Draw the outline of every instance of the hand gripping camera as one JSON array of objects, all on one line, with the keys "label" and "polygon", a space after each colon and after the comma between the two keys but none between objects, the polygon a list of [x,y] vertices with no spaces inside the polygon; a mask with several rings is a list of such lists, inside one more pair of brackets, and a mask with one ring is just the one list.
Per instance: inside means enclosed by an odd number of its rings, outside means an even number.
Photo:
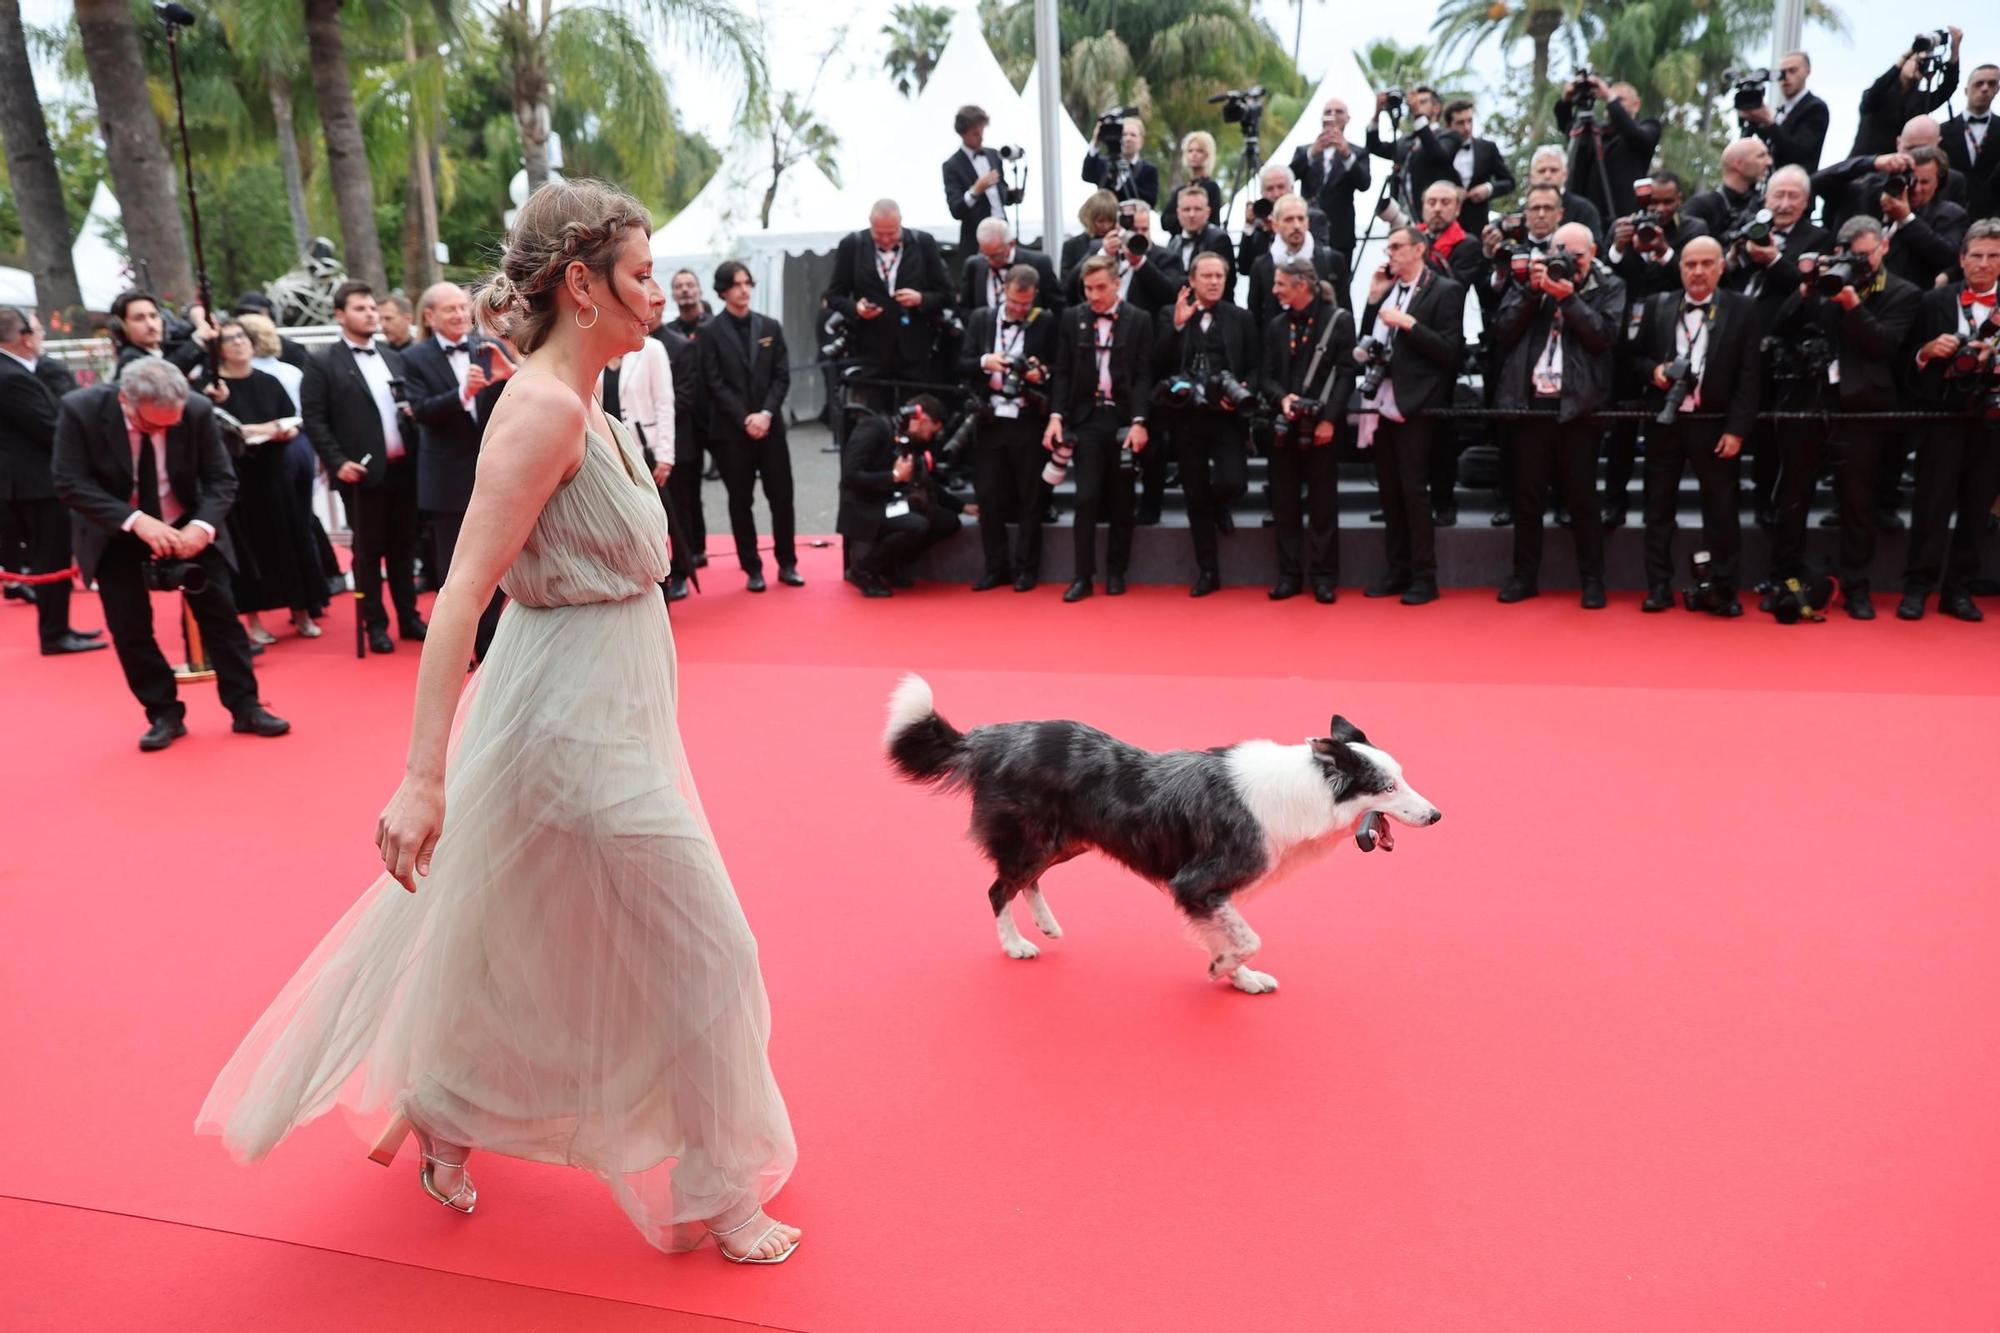
[{"label": "hand gripping camera", "polygon": [[1726,70],[1723,75],[1723,81],[1732,84],[1735,110],[1740,114],[1762,108],[1766,101],[1766,87],[1773,77],[1772,71],[1767,68]]},{"label": "hand gripping camera", "polygon": [[1653,182],[1646,177],[1633,182],[1633,190],[1639,209],[1625,220],[1632,225],[1634,245],[1643,250],[1652,250],[1664,240],[1664,221],[1653,206]]},{"label": "hand gripping camera", "polygon": [[1865,264],[1844,248],[1838,248],[1826,254],[1808,253],[1798,256],[1798,267],[1802,273],[1810,273],[1814,292],[1818,296],[1830,298],[1838,295],[1843,288],[1853,285],[1864,275]]},{"label": "hand gripping camera", "polygon": [[1658,424],[1671,425],[1675,423],[1687,399],[1694,390],[1698,382],[1690,357],[1682,356],[1667,365],[1665,371],[1667,385],[1665,402],[1655,419]]},{"label": "hand gripping camera", "polygon": [[1353,350],[1354,360],[1364,368],[1356,390],[1365,401],[1378,393],[1390,367],[1390,349],[1387,343],[1371,334],[1358,339]]},{"label": "hand gripping camera", "polygon": [[1278,412],[1273,419],[1273,447],[1283,447],[1295,443],[1302,446],[1310,443],[1318,425],[1325,413],[1325,403],[1318,398],[1294,397],[1288,410]]}]

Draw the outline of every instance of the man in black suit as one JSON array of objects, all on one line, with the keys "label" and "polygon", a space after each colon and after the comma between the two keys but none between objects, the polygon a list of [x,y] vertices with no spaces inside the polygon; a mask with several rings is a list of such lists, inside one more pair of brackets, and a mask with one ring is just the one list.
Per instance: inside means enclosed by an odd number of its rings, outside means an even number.
[{"label": "man in black suit", "polygon": [[1006,195],[999,156],[983,147],[983,136],[990,119],[983,109],[973,104],[960,107],[954,119],[954,132],[960,136],[962,146],[942,163],[943,186],[950,215],[960,223],[959,255],[971,256],[978,226],[983,219],[1005,220]]},{"label": "man in black suit", "polygon": [[1688,216],[1702,223],[1708,234],[1720,239],[1730,232],[1739,220],[1745,220],[1759,207],[1764,183],[1772,167],[1772,154],[1761,138],[1745,137],[1732,141],[1723,151],[1721,180],[1716,188],[1698,193],[1685,204]]},{"label": "man in black suit", "polygon": [[1724,264],[1721,244],[1712,237],[1697,237],[1680,251],[1682,290],[1659,293],[1646,303],[1633,342],[1634,369],[1645,386],[1648,410],[1662,409],[1670,388],[1679,391],[1668,371],[1684,363],[1693,386],[1681,401],[1681,415],[1671,424],[1648,423],[1645,468],[1645,571],[1649,590],[1641,610],[1656,613],[1672,607],[1672,547],[1680,481],[1685,469],[1692,467],[1700,487],[1704,544],[1711,557],[1711,576],[1727,594],[1706,609],[1723,616],[1740,616],[1742,607],[1735,597],[1742,535],[1737,496],[1738,455],[1758,412],[1761,333],[1750,297],[1718,289]]},{"label": "man in black suit", "polygon": [[1940,143],[1954,172],[1968,180],[1967,206],[1972,217],[1978,220],[2000,215],[2000,133],[1992,109],[1996,91],[2000,91],[2000,66],[1987,64],[1974,68],[1966,83],[1966,111],[1943,123]]},{"label": "man in black suit", "polygon": [[1356,234],[1355,199],[1371,187],[1368,150],[1356,151],[1347,138],[1349,111],[1343,100],[1331,97],[1322,107],[1320,131],[1311,144],[1296,149],[1289,169],[1299,191],[1328,218],[1326,236],[1327,242],[1344,254],[1353,255]]},{"label": "man in black suit", "polygon": [[[42,575],[68,571],[72,564],[69,516],[55,490],[51,464],[61,398],[76,386],[64,368],[42,356],[42,330],[35,312],[0,306],[0,504],[24,542],[29,573]],[[68,622],[72,579],[68,577],[35,585],[41,655],[60,655],[107,648],[99,632],[78,633]]]},{"label": "man in black suit", "polygon": [[130,289],[119,294],[110,307],[112,333],[119,368],[139,359],[161,358],[185,372],[194,371],[202,362],[202,350],[195,341],[184,339],[168,343],[166,312],[155,295],[139,289]]},{"label": "man in black suit", "polygon": [[1589,81],[1598,108],[1593,118],[1596,133],[1601,139],[1601,154],[1592,142],[1590,131],[1578,120],[1576,83],[1565,87],[1554,109],[1558,129],[1570,139],[1575,189],[1597,206],[1606,218],[1635,212],[1636,200],[1631,183],[1648,175],[1663,130],[1658,118],[1642,116],[1639,94],[1630,83],[1608,84],[1602,77],[1593,75]]},{"label": "man in black suit", "polygon": [[668,344],[671,362],[675,337],[685,340],[696,353],[686,364],[689,383],[684,394],[678,362],[675,376],[677,427],[675,446],[676,466],[668,484],[684,526],[689,549],[687,563],[693,570],[707,567],[705,550],[707,535],[701,488],[710,462],[707,457],[708,408],[706,391],[699,375],[698,346],[711,319],[696,274],[683,267],[670,278],[670,294],[675,311],[653,334]]},{"label": "man in black suit", "polygon": [[[1252,202],[1246,224],[1237,241],[1236,260],[1238,271],[1247,276],[1255,269],[1259,260],[1270,253],[1277,236],[1273,213],[1277,204],[1287,196],[1298,193],[1292,172],[1282,165],[1273,164],[1264,168],[1259,177],[1260,198]],[[1308,199],[1305,208],[1306,229],[1311,235],[1316,250],[1329,247],[1329,218]]]},{"label": "man in black suit", "polygon": [[1254,331],[1266,328],[1278,311],[1273,279],[1279,266],[1296,258],[1311,261],[1322,280],[1331,284],[1343,308],[1348,303],[1345,294],[1352,285],[1347,255],[1334,250],[1311,232],[1309,207],[1301,196],[1293,194],[1281,198],[1273,205],[1271,241],[1249,269],[1248,293],[1244,303],[1252,318]]},{"label": "man in black suit", "polygon": [[1818,170],[1830,118],[1829,107],[1805,87],[1811,68],[1809,56],[1801,50],[1784,55],[1776,72],[1779,96],[1775,104],[1770,101],[1740,115],[1744,124],[1766,144],[1774,166],[1799,165],[1809,173]]},{"label": "man in black suit", "polygon": [[1532,263],[1527,281],[1511,285],[1501,303],[1493,330],[1501,359],[1496,406],[1506,410],[1535,412],[1537,417],[1512,427],[1514,535],[1513,572],[1497,592],[1500,603],[1515,603],[1537,596],[1543,532],[1551,474],[1571,516],[1584,609],[1605,607],[1603,534],[1594,490],[1599,426],[1594,416],[1611,401],[1613,358],[1627,316],[1623,281],[1597,264],[1589,230],[1578,223],[1565,223],[1555,234],[1552,258],[1567,258],[1572,277],[1551,277],[1547,259]]},{"label": "man in black suit", "polygon": [[1390,364],[1376,392],[1365,400],[1359,443],[1373,449],[1385,517],[1388,572],[1364,591],[1370,598],[1400,594],[1403,605],[1420,605],[1438,600],[1434,528],[1427,489],[1431,446],[1438,425],[1422,414],[1430,407],[1449,407],[1462,353],[1465,287],[1437,274],[1426,263],[1426,241],[1419,227],[1393,228],[1386,240],[1387,263],[1371,277],[1368,306],[1360,322],[1361,335],[1385,345]]},{"label": "man in black suit", "polygon": [[1902,193],[1879,192],[1869,212],[1878,217],[1891,244],[1886,270],[1926,291],[1943,277],[1954,277],[1960,245],[1971,220],[1965,208],[1944,197],[1950,171],[1945,154],[1937,147],[1919,147],[1910,154],[1912,165],[1908,187]]},{"label": "man in black suit", "polygon": [[1884,155],[1894,148],[1903,129],[1912,118],[1926,114],[1947,103],[1958,86],[1962,30],[1951,27],[1949,54],[1937,77],[1927,85],[1920,72],[1918,55],[1913,51],[1902,54],[1862,96],[1856,136],[1847,157]]},{"label": "man in black suit", "polygon": [[1535,150],[1530,159],[1529,186],[1553,185],[1559,193],[1563,221],[1580,222],[1591,230],[1594,242],[1600,246],[1605,243],[1607,223],[1600,204],[1570,189],[1568,160],[1562,149],[1554,145],[1544,145]]},{"label": "man in black suit", "polygon": [[[864,365],[864,377],[879,386],[870,397],[877,407],[888,407],[913,390],[897,390],[894,382],[922,382],[930,377],[937,318],[954,303],[953,285],[935,240],[926,233],[904,229],[898,204],[885,198],[872,207],[868,228],[848,234],[839,244],[824,302],[844,317],[852,334],[853,356]],[[730,427],[719,411],[715,425],[718,436]]]},{"label": "man in black suit", "polygon": [[352,570],[370,650],[378,654],[395,652],[381,595],[384,565],[402,639],[421,642],[427,630],[416,603],[414,564],[419,520],[415,450],[419,433],[409,405],[409,377],[401,355],[378,343],[379,316],[371,288],[350,280],[335,290],[333,311],[342,336],[310,358],[301,392],[304,427],[331,478],[339,485],[353,535]]},{"label": "man in black suit", "polygon": [[689,594],[689,580],[694,577],[696,549],[689,535],[689,519],[682,507],[682,495],[673,482],[686,463],[680,443],[691,435],[694,412],[693,397],[700,379],[697,343],[673,329],[671,321],[660,318],[650,333],[666,350],[673,389],[673,430],[674,458],[670,461],[660,458],[649,442],[645,448],[646,460],[653,470],[654,478],[669,524],[670,572],[663,590],[669,602],[684,600]]},{"label": "man in black suit", "polygon": [[[1830,343],[1836,363],[1840,410],[1849,413],[1887,412],[1900,406],[1900,380],[1906,360],[1906,342],[1918,314],[1920,290],[1883,268],[1889,247],[1875,218],[1851,217],[1838,234],[1838,244],[1863,266],[1856,280],[1831,298],[1817,295],[1810,284],[1802,283],[1778,313],[1773,333],[1783,339],[1816,333]],[[1786,457],[1780,485],[1778,522],[1772,557],[1773,582],[1804,574],[1803,554],[1806,513],[1820,471],[1823,450],[1830,448],[1835,459],[1840,535],[1836,571],[1848,615],[1858,620],[1874,619],[1869,572],[1875,552],[1877,500],[1883,450],[1902,433],[1902,427],[1842,418],[1834,422],[1830,440],[1803,433],[1797,437],[1801,458]]]},{"label": "man in black suit", "polygon": [[1144,124],[1137,116],[1123,120],[1119,156],[1115,159],[1107,155],[1094,137],[1081,167],[1081,178],[1092,185],[1110,190],[1119,201],[1139,200],[1152,207],[1159,203],[1159,179],[1156,165],[1143,158]]},{"label": "man in black suit", "polygon": [[[1414,215],[1418,210],[1424,191],[1435,177],[1434,165],[1416,152],[1419,133],[1437,119],[1441,111],[1441,102],[1435,91],[1423,85],[1407,90],[1405,100],[1413,121],[1413,130],[1386,141],[1380,131],[1381,118],[1388,112],[1389,91],[1376,92],[1374,112],[1366,132],[1365,144],[1368,154],[1392,163],[1394,185],[1389,196],[1407,214]],[[1393,134],[1397,125],[1392,121],[1390,129]]]},{"label": "man in black suit", "polygon": [[1032,266],[1038,277],[1037,303],[1051,314],[1060,314],[1063,302],[1053,263],[1045,253],[1015,243],[1011,229],[1004,219],[990,218],[980,223],[976,234],[977,253],[968,255],[963,264],[961,303],[967,313],[1003,304],[1010,270],[1021,265]]},{"label": "man in black suit", "polygon": [[1118,260],[1102,252],[1085,260],[1081,268],[1084,301],[1066,311],[1061,321],[1051,401],[1053,409],[1041,443],[1060,461],[1071,448],[1076,487],[1075,540],[1075,578],[1064,594],[1064,602],[1076,602],[1092,595],[1096,566],[1097,523],[1108,502],[1111,520],[1105,592],[1123,595],[1134,527],[1136,458],[1150,447],[1146,415],[1152,395],[1153,322],[1144,310],[1119,299]]},{"label": "man in black suit", "polygon": [[[1117,225],[1086,247],[1084,260],[1102,252],[1117,261],[1119,298],[1155,316],[1172,304],[1180,285],[1185,281],[1185,273],[1174,265],[1170,247],[1154,244],[1151,235],[1153,223],[1150,207],[1143,203],[1129,202],[1120,206]],[[1084,303],[1081,260],[1066,283],[1066,308]]]},{"label": "man in black suit", "polygon": [[793,478],[782,408],[789,389],[788,355],[781,323],[749,309],[755,283],[746,265],[730,259],[718,266],[713,288],[724,303],[724,312],[710,323],[699,346],[700,368],[710,401],[710,441],[722,471],[739,562],[751,592],[765,591],[754,511],[754,486],[760,475],[771,516],[774,553],[780,582],[795,587],[805,584],[797,569]]},{"label": "man in black suit", "polygon": [[[1353,319],[1307,259],[1292,259],[1276,270],[1273,279],[1277,313],[1263,335],[1262,392],[1279,409],[1269,466],[1279,578],[1267,596],[1281,601],[1299,594],[1309,577],[1317,603],[1334,603],[1339,575],[1338,490],[1336,427],[1352,384]],[[1321,405],[1315,414],[1300,407],[1300,399]]]},{"label": "man in black suit", "polygon": [[208,400],[190,393],[185,376],[175,367],[141,360],[121,373],[118,387],[100,386],[70,394],[61,405],[52,460],[53,489],[74,514],[72,542],[83,577],[94,581],[128,686],[144,708],[150,725],[140,741],[142,751],[163,750],[186,731],[174,675],[154,637],[148,566],[157,574],[175,573],[216,673],[218,697],[233,716],[232,731],[269,737],[284,734],[290,726],[261,705],[246,632],[237,617],[231,584],[234,557],[224,523],[238,485]]},{"label": "man in black suit", "polygon": [[[1228,507],[1247,492],[1247,415],[1254,407],[1255,384],[1260,364],[1257,329],[1248,313],[1223,298],[1229,269],[1222,255],[1206,250],[1196,256],[1188,286],[1181,289],[1170,315],[1164,320],[1155,355],[1156,379],[1171,395],[1179,389],[1185,396],[1161,407],[1156,414],[1176,458],[1184,491],[1198,573],[1189,595],[1202,598],[1220,589],[1217,530],[1234,531]],[[1232,391],[1242,396],[1243,402],[1232,401]]]},{"label": "man in black suit", "polygon": [[[513,366],[501,349],[472,330],[470,299],[462,287],[443,281],[428,288],[420,298],[419,309],[427,334],[412,340],[401,353],[408,381],[407,398],[419,432],[416,469],[417,504],[431,532],[436,564],[430,572],[432,585],[441,588],[448,574],[473,489],[483,429],[475,411],[477,396],[488,384],[511,377]],[[480,619],[475,637],[474,660],[483,660],[505,602],[497,589]]]},{"label": "man in black suit", "polygon": [[[1477,232],[1487,224],[1490,200],[1512,194],[1516,184],[1496,143],[1473,135],[1474,103],[1463,98],[1447,103],[1443,110],[1445,128],[1442,134],[1428,124],[1418,131],[1415,153],[1424,158],[1424,173],[1430,183],[1439,180],[1456,182],[1463,191],[1462,216],[1466,229]],[[1420,207],[1424,191],[1415,196]]]},{"label": "man in black suit", "polygon": [[[1427,266],[1439,275],[1457,281],[1478,297],[1483,319],[1489,317],[1489,306],[1498,306],[1488,298],[1482,278],[1487,265],[1477,233],[1469,234],[1459,220],[1465,190],[1451,180],[1435,180],[1426,188],[1422,201]],[[1443,429],[1433,436],[1430,448],[1429,487],[1434,527],[1455,526],[1458,520],[1456,493],[1459,461],[1466,435],[1455,429]],[[1488,387],[1494,378],[1486,356],[1481,357],[1482,372]],[[1489,431],[1490,423],[1479,423],[1474,430]],[[1492,394],[1489,386],[1484,405],[1491,406]]]},{"label": "man in black suit", "polygon": [[[1048,392],[1057,354],[1059,316],[1037,304],[1040,283],[1046,277],[1030,265],[1018,264],[1008,272],[1000,304],[980,307],[969,316],[960,363],[961,376],[981,402],[974,446],[974,484],[984,562],[983,572],[971,590],[986,591],[1012,580],[1016,592],[1031,591],[1039,581],[1043,513],[1049,491],[1040,474],[1049,456],[1039,447],[1046,427]],[[1010,566],[1006,525],[1012,519],[1019,529]],[[1025,392],[1011,395],[1000,392],[1012,375],[1018,375]]]},{"label": "man in black suit", "polygon": [[899,440],[896,429],[880,414],[868,413],[858,422],[842,447],[838,532],[852,547],[848,578],[869,598],[892,597],[892,586],[912,586],[902,572],[920,553],[960,530],[959,502],[933,480],[926,445],[936,437],[945,411],[934,395],[916,394],[898,415],[907,440]]},{"label": "man in black suit", "polygon": [[[1970,584],[1978,571],[1975,544],[2000,496],[2000,422],[1978,412],[1976,398],[1995,389],[1993,346],[2000,333],[2000,218],[1974,222],[1965,233],[1960,259],[1964,280],[1922,292],[1914,329],[1915,394],[1927,408],[1960,414],[1957,420],[1927,422],[1917,453],[1917,481],[1899,619],[1921,619],[1929,593],[1939,593],[1939,610],[1963,621],[1983,621],[1983,612],[1972,599]],[[1968,372],[1956,364],[1967,338],[1986,346],[1978,365]]]},{"label": "man in black suit", "polygon": [[1182,187],[1174,202],[1180,229],[1160,249],[1157,259],[1163,264],[1170,264],[1183,284],[1192,272],[1194,260],[1199,254],[1212,253],[1222,256],[1225,266],[1225,300],[1233,300],[1236,270],[1234,245],[1225,230],[1210,220],[1210,203],[1206,193],[1198,184]]}]

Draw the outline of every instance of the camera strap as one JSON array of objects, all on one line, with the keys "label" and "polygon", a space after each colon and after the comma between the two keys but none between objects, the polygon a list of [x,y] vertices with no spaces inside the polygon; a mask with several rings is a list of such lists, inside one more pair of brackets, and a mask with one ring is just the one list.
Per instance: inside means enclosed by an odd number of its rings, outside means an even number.
[{"label": "camera strap", "polygon": [[[1331,338],[1343,312],[1334,302],[1325,302],[1327,309],[1324,328],[1316,345],[1302,382],[1302,387],[1310,393],[1316,382],[1320,368],[1324,361]],[[1324,400],[1331,396],[1323,393],[1316,396]]]}]

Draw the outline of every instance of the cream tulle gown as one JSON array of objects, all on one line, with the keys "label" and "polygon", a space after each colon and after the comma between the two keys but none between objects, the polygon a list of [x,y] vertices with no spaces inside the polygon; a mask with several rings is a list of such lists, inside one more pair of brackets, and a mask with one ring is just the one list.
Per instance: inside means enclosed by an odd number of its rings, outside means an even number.
[{"label": "cream tulle gown", "polygon": [[676,661],[660,581],[668,575],[663,508],[636,452],[615,422],[613,440],[587,434],[583,466],[549,501],[502,584],[510,600],[488,654],[460,702],[446,777],[446,818],[430,872],[414,896],[383,875],[340,920],[258,1022],[214,1083],[196,1130],[219,1133],[239,1160],[258,1160],[295,1128],[339,1104],[379,1127],[400,1103],[441,1139],[487,1152],[585,1168],[600,1176],[650,1243],[673,1251],[700,1243],[703,1219],[740,1217],[781,1189],[796,1161],[795,1139],[766,1055],[770,1019],[755,944],[698,802],[676,725]]}]

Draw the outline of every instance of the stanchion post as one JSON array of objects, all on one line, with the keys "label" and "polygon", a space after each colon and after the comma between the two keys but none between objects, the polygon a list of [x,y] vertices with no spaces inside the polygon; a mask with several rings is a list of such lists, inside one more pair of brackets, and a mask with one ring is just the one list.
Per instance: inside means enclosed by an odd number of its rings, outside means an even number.
[{"label": "stanchion post", "polygon": [[365,623],[365,613],[366,595],[357,587],[353,593],[355,608],[355,653],[357,658],[365,658],[367,653]]},{"label": "stanchion post", "polygon": [[187,652],[186,661],[174,670],[177,682],[201,682],[214,680],[216,672],[207,658],[199,627],[184,593],[181,598],[184,639]]}]

